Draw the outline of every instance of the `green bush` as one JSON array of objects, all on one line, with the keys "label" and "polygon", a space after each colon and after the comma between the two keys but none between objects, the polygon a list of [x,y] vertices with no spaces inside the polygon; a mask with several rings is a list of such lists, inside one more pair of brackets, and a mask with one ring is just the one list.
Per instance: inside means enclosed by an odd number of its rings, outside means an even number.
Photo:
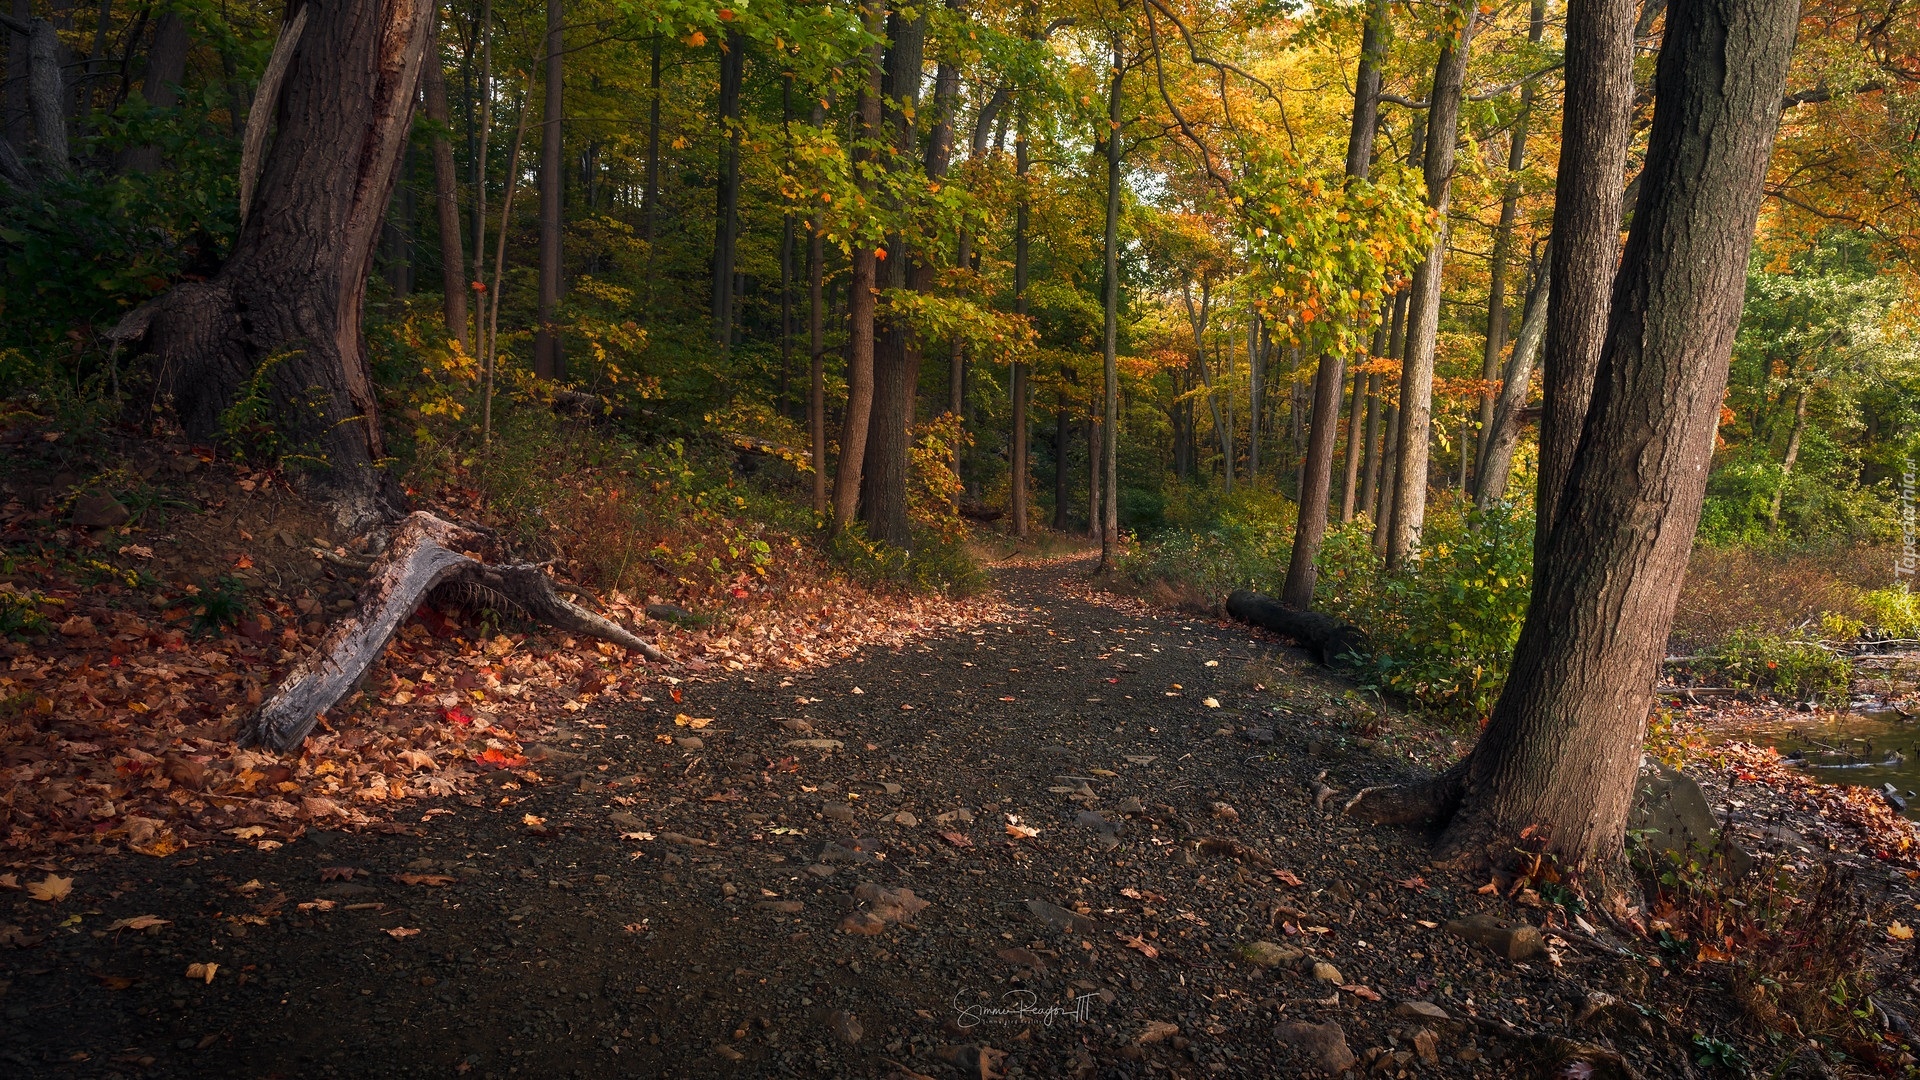
[{"label": "green bush", "polygon": [[1852,674],[1851,662],[1818,642],[1799,640],[1745,628],[1732,633],[1717,647],[1687,664],[1690,673],[1737,688],[1764,691],[1795,700],[1824,700],[1836,704],[1845,702]]},{"label": "green bush", "polygon": [[1237,587],[1276,593],[1282,584],[1290,555],[1296,508],[1283,495],[1247,487],[1225,496],[1216,489],[1186,487],[1175,490],[1161,505],[1168,527],[1148,537],[1123,559],[1119,570],[1125,578],[1143,585],[1165,585],[1184,596],[1216,604]]},{"label": "green bush", "polygon": [[1901,582],[1887,588],[1863,592],[1861,602],[1870,614],[1872,628],[1888,638],[1907,638],[1920,637],[1920,594],[1913,593],[1907,583]]},{"label": "green bush", "polygon": [[1487,717],[1504,683],[1529,601],[1534,523],[1530,510],[1503,505],[1482,514],[1438,506],[1425,523],[1421,556],[1401,571],[1389,572],[1371,547],[1371,526],[1362,520],[1332,530],[1323,549],[1315,601],[1317,608],[1346,619],[1367,633],[1375,654],[1364,662],[1366,677],[1377,686],[1410,697],[1447,718],[1474,723]]}]

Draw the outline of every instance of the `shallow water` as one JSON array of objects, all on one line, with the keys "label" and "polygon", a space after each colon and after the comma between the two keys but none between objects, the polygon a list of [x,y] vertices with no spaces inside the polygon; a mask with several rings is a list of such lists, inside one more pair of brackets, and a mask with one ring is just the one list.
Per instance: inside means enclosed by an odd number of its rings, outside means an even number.
[{"label": "shallow water", "polygon": [[1903,719],[1892,710],[1868,710],[1854,712],[1809,714],[1801,718],[1779,720],[1725,731],[1725,737],[1773,747],[1785,757],[1804,756],[1804,771],[1826,782],[1862,786],[1878,790],[1890,783],[1907,804],[1906,817],[1920,821],[1920,751],[1920,723]]}]

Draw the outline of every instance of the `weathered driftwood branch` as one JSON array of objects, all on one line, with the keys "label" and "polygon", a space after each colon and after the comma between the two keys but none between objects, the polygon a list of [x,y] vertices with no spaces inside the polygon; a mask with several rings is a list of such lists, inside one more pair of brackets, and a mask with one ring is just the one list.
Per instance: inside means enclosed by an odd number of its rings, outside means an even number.
[{"label": "weathered driftwood branch", "polygon": [[323,713],[351,694],[403,624],[432,590],[453,584],[532,619],[573,633],[613,642],[659,663],[668,659],[659,650],[613,622],[561,599],[541,564],[487,565],[469,551],[489,546],[481,534],[418,511],[405,518],[395,530],[385,553],[369,568],[358,611],[335,626],[314,654],[295,666],[259,710],[243,723],[239,735],[240,743],[287,751],[299,745]]},{"label": "weathered driftwood branch", "polygon": [[1351,653],[1363,657],[1367,655],[1366,636],[1357,628],[1329,615],[1289,608],[1270,598],[1248,590],[1235,590],[1227,601],[1226,610],[1231,617],[1294,639],[1317,656],[1324,666],[1333,666]]}]

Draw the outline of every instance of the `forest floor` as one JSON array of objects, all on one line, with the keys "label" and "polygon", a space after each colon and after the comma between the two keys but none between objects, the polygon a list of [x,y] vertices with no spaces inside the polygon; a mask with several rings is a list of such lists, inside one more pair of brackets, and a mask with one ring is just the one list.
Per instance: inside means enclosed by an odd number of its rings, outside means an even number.
[{"label": "forest floor", "polygon": [[[326,815],[185,838],[189,846],[154,858],[95,843],[22,851],[0,900],[0,1063],[19,1076],[910,1076],[1253,1077],[1358,1071],[1387,1076],[1591,1075],[1696,1076],[1768,1072],[1797,1046],[1751,1039],[1712,962],[1678,963],[1649,940],[1588,933],[1558,909],[1509,902],[1509,884],[1434,870],[1420,835],[1351,824],[1338,814],[1344,795],[1458,753],[1461,737],[1383,713],[1293,649],[1233,625],[1148,608],[1089,588],[1087,558],[1009,559],[993,571],[1001,600],[978,617],[806,669],[685,672],[677,685],[629,679],[629,692],[529,710],[511,762],[456,790],[368,807],[363,826]],[[1911,852],[1882,852],[1817,812],[1791,828],[1753,784],[1731,797],[1708,775],[1713,800],[1759,848],[1860,862],[1878,897],[1913,911]],[[1448,922],[1477,912],[1544,925],[1544,952],[1513,962],[1448,930]],[[1903,975],[1882,1008],[1913,1016]],[[1827,1075],[1804,1054],[1779,1075]]]}]

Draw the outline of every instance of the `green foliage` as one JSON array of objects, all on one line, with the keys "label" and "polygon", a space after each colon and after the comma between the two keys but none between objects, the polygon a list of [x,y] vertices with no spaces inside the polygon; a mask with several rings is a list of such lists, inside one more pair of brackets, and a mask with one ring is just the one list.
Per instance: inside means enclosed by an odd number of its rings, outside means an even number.
[{"label": "green foliage", "polygon": [[210,584],[199,586],[193,597],[193,628],[198,633],[209,633],[236,625],[247,612],[250,606],[245,582],[231,575],[223,575]]},{"label": "green foliage", "polygon": [[18,591],[10,584],[0,588],[0,635],[18,638],[46,633],[51,630],[51,624],[41,613],[41,607],[48,601],[45,596],[35,591]]},{"label": "green foliage", "polygon": [[1296,507],[1284,496],[1261,489],[1241,487],[1228,496],[1213,488],[1185,486],[1176,488],[1161,509],[1168,527],[1144,540],[1123,558],[1119,572],[1138,584],[1164,584],[1183,597],[1211,607],[1236,588],[1276,593],[1283,582],[1290,553]]},{"label": "green foliage", "polygon": [[1478,722],[1488,715],[1504,683],[1529,601],[1534,526],[1531,511],[1503,504],[1483,514],[1441,506],[1428,516],[1420,557],[1400,572],[1388,572],[1371,547],[1371,526],[1362,520],[1331,531],[1323,548],[1315,605],[1365,630],[1374,651],[1364,670],[1371,683],[1416,700],[1439,714],[1461,722]]},{"label": "green foliage", "polygon": [[1902,581],[1892,586],[1862,593],[1860,600],[1870,614],[1872,628],[1883,636],[1891,638],[1907,638],[1920,637],[1920,595],[1913,592],[1907,582]]},{"label": "green foliage", "polygon": [[1736,630],[1712,650],[1690,662],[1689,669],[1695,675],[1741,689],[1763,690],[1791,700],[1823,700],[1836,704],[1845,703],[1853,668],[1848,658],[1815,641],[1798,640],[1756,630]]}]

